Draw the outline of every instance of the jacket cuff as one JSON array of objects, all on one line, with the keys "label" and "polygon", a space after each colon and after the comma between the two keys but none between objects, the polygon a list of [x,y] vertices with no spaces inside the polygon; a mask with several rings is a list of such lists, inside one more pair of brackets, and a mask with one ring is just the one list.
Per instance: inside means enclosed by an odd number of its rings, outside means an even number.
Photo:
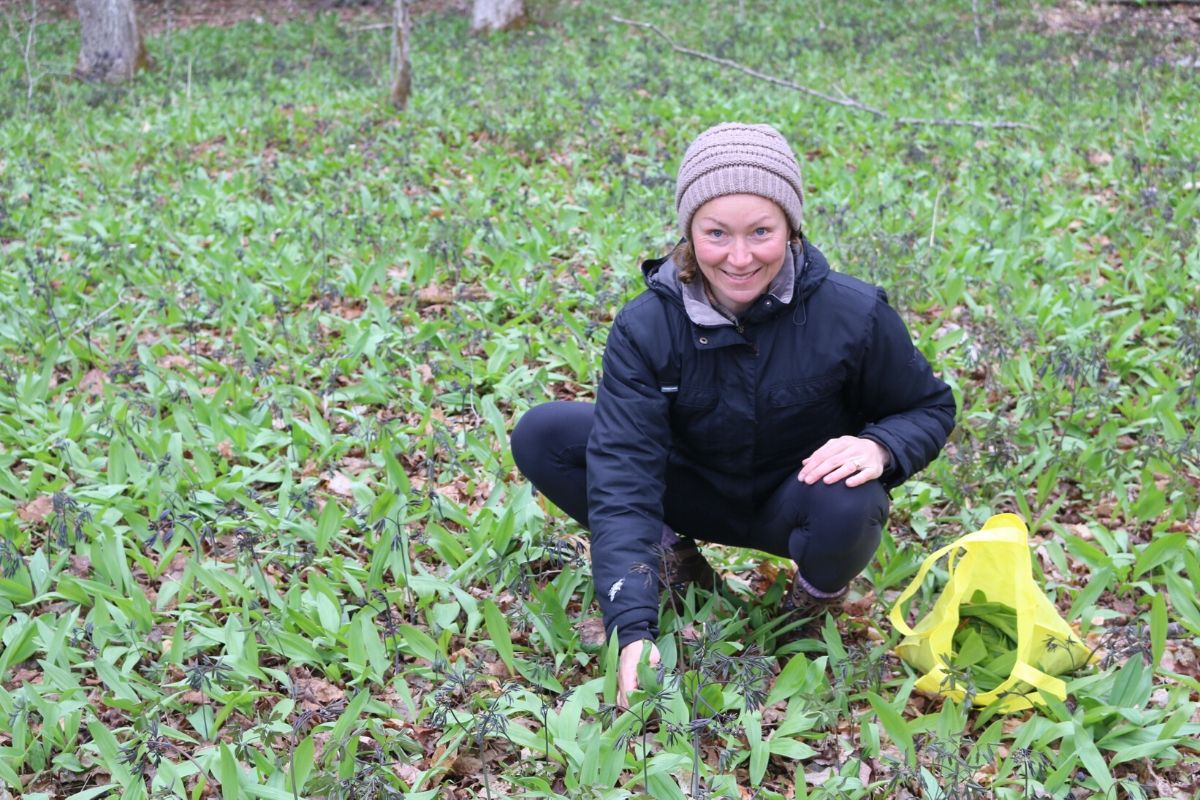
[{"label": "jacket cuff", "polygon": [[606,623],[606,636],[611,638],[613,631],[617,631],[618,646],[623,649],[627,645],[640,640],[655,640],[659,632],[656,624],[652,621],[644,619],[637,619],[631,610]]},{"label": "jacket cuff", "polygon": [[884,448],[889,457],[888,464],[878,479],[885,487],[890,488],[903,482],[902,473],[899,462],[895,452],[885,441],[869,432],[859,433],[859,438],[870,440]]}]

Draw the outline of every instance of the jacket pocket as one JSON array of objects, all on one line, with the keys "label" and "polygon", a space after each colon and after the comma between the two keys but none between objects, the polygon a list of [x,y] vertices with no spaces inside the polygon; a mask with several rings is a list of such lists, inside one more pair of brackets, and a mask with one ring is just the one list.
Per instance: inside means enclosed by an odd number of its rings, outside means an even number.
[{"label": "jacket pocket", "polygon": [[698,388],[681,387],[674,401],[676,406],[693,411],[706,411],[715,408],[718,400],[718,395],[716,391],[710,388]]},{"label": "jacket pocket", "polygon": [[727,410],[720,403],[719,393],[711,387],[681,386],[680,391],[672,405],[671,420],[674,446],[689,458],[703,461],[719,458],[721,453],[726,453],[733,444],[728,440],[732,426],[727,418]]},{"label": "jacket pocket", "polygon": [[841,375],[836,373],[816,377],[799,382],[781,385],[771,388],[768,393],[768,404],[774,409],[785,409],[798,406],[824,405],[838,399],[842,385]]}]

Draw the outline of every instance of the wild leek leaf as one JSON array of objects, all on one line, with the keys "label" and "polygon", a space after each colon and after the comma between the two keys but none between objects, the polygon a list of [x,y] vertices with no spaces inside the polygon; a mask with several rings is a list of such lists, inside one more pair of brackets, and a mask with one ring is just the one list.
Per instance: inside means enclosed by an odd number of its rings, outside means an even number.
[{"label": "wild leek leaf", "polygon": [[1001,684],[1010,674],[1016,660],[1017,630],[1015,610],[1006,604],[988,601],[982,591],[977,590],[966,603],[962,603],[959,608],[960,624],[953,638],[954,653],[950,662],[956,670],[970,670],[977,690],[981,692],[991,691]]}]

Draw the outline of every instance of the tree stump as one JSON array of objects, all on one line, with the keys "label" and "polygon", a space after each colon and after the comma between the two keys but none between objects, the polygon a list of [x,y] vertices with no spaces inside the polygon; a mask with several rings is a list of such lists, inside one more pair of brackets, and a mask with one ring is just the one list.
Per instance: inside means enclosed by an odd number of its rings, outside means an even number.
[{"label": "tree stump", "polygon": [[525,14],[522,0],[475,0],[473,7],[471,33],[504,30],[510,28],[524,20]]},{"label": "tree stump", "polygon": [[82,31],[82,43],[75,75],[83,80],[115,83],[130,79],[138,69],[150,66],[150,61],[137,28],[132,0],[76,0]]}]

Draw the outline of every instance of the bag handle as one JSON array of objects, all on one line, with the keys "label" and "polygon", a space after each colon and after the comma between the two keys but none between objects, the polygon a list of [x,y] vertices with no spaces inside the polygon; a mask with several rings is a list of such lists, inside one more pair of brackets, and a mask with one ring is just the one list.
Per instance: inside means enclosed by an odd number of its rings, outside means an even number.
[{"label": "bag handle", "polygon": [[[889,613],[889,618],[894,627],[906,636],[914,634],[913,630],[904,619],[900,609],[918,591],[929,571],[942,556],[974,543],[981,542],[1027,543],[1027,527],[1021,518],[1014,514],[1006,513],[991,516],[980,530],[966,535],[940,548],[926,557],[913,579],[897,598]],[[955,555],[950,556],[950,567],[952,568]]]}]

